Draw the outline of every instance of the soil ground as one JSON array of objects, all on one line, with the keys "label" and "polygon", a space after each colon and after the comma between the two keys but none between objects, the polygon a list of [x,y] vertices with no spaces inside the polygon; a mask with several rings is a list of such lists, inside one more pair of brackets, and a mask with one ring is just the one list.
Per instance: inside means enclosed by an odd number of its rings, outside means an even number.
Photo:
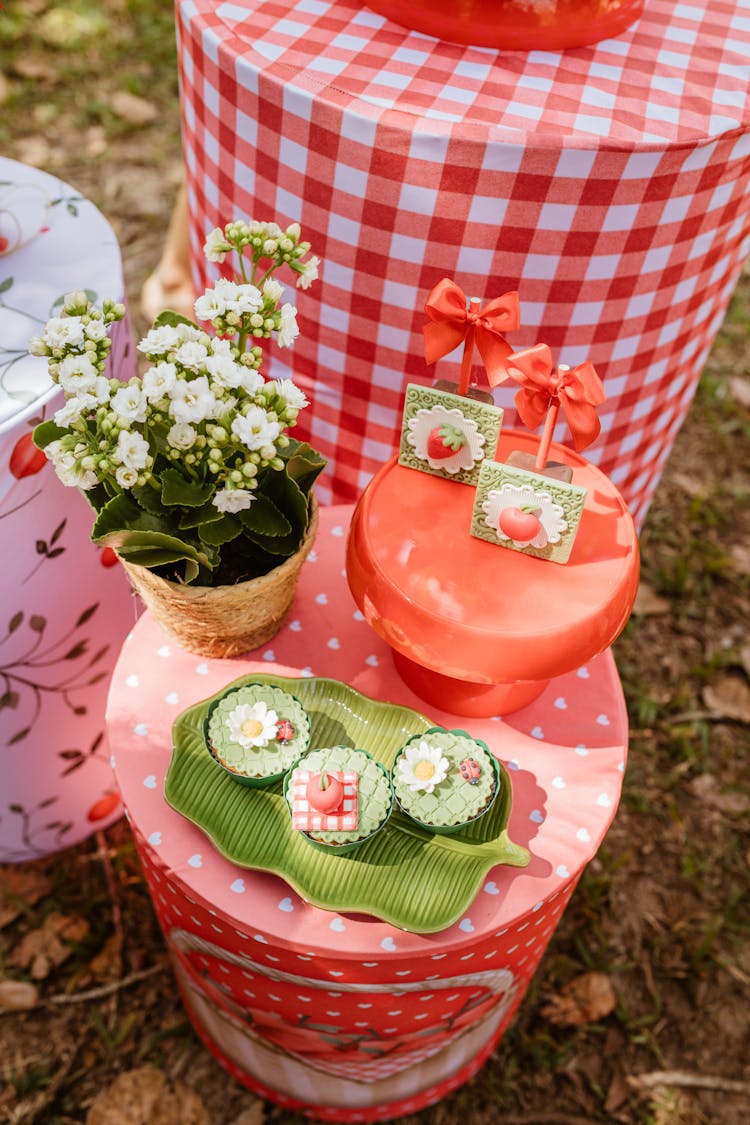
[{"label": "soil ground", "polygon": [[[750,647],[746,630],[750,614],[750,279],[743,278],[708,362],[694,404],[674,447],[642,537],[643,583],[638,609],[615,648],[633,728],[621,809],[598,855],[585,873],[511,1030],[475,1079],[443,1103],[405,1120],[406,1125],[595,1125],[745,1125],[750,1119],[750,746]],[[296,1117],[257,1100],[227,1076],[198,1043],[181,1009],[127,827],[123,821],[73,850],[33,865],[0,871],[0,983],[18,982],[23,1010],[0,1014],[0,1122],[48,1125],[150,1123],[157,1125],[294,1125]],[[142,283],[157,261],[181,167],[173,15],[165,0],[11,0],[0,13],[0,147],[7,155],[57,174],[94,201],[113,223],[122,248],[130,308],[137,311]],[[605,1002],[577,1024],[555,1022],[555,1001],[564,989],[594,971],[614,988],[614,1008]],[[44,928],[58,939],[58,952],[33,981],[23,952]],[[118,1074],[125,1086],[107,1093]],[[138,335],[147,325],[136,315]]]}]

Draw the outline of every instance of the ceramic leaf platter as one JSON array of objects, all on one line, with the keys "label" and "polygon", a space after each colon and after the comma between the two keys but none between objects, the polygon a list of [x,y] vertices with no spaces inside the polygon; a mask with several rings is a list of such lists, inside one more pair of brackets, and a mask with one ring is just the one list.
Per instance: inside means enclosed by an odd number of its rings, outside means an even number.
[{"label": "ceramic leaf platter", "polygon": [[311,748],[346,744],[366,750],[389,770],[399,748],[411,737],[435,725],[427,717],[408,708],[369,699],[342,682],[324,678],[290,678],[260,674],[239,678],[220,692],[183,712],[173,724],[173,750],[165,782],[166,801],[207,835],[219,852],[238,865],[278,874],[304,899],[322,909],[370,914],[405,930],[422,933],[435,932],[448,927],[462,915],[481,887],[486,873],[497,864],[526,867],[530,853],[511,841],[506,830],[511,806],[510,779],[500,765],[501,790],[487,814],[463,830],[447,837],[421,828],[395,807],[386,828],[352,852],[336,855],[315,850],[293,829],[280,781],[265,790],[238,785],[211,756],[204,739],[204,726],[209,707],[228,690],[256,682],[281,687],[299,700],[311,718]]}]

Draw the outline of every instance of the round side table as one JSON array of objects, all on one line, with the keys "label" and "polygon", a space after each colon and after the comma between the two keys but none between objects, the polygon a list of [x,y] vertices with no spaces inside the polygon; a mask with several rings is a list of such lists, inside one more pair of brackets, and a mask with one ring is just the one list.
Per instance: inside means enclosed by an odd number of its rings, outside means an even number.
[{"label": "round side table", "polygon": [[[468,1079],[492,1051],[521,999],[581,872],[600,844],[618,804],[626,753],[627,722],[619,679],[609,651],[552,683],[535,704],[502,721],[495,717],[472,721],[470,730],[507,764],[512,781],[513,809],[508,834],[532,853],[528,868],[493,867],[476,897],[455,924],[436,934],[407,933],[371,916],[333,912],[310,906],[276,874],[239,867],[219,854],[205,834],[166,804],[162,788],[170,757],[172,723],[178,714],[241,676],[258,672],[341,678],[365,695],[423,710],[395,672],[387,646],[367,626],[348,593],[343,568],[345,539],[352,508],[322,508],[317,544],[304,567],[291,620],[267,647],[234,660],[205,660],[180,650],[145,612],[123,646],[110,691],[108,724],[114,769],[188,1013],[199,1035],[228,1071],[263,1097],[316,1118],[347,1122],[387,1119],[429,1105]],[[428,716],[442,726],[457,726],[456,717],[432,708]]]}]

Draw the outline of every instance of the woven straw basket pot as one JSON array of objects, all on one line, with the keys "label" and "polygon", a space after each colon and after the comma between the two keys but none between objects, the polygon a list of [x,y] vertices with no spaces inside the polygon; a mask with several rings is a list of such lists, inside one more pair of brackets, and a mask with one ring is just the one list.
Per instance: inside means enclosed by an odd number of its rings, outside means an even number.
[{"label": "woven straw basket pot", "polygon": [[249,651],[267,642],[279,631],[291,608],[302,566],[314,543],[318,524],[318,505],[312,496],[309,526],[299,550],[270,572],[254,579],[233,585],[211,587],[184,585],[165,580],[147,568],[121,561],[133,588],[162,629],[186,650],[206,657],[227,658]]}]

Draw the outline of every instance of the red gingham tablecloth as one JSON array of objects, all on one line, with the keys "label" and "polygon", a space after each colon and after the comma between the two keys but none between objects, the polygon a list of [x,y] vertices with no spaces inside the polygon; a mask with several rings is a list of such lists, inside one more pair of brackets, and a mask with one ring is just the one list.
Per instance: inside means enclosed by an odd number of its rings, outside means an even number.
[{"label": "red gingham tablecloth", "polygon": [[[423,304],[431,287],[445,274],[482,300],[518,287],[522,327],[509,338],[516,349],[546,341],[561,363],[594,362],[609,397],[601,411],[603,435],[587,455],[610,475],[641,522],[750,247],[749,134],[750,0],[708,0],[694,4],[647,0],[643,17],[619,39],[563,53],[512,53],[446,44],[399,27],[353,2],[316,0],[177,0],[184,135],[196,279],[201,289],[210,276],[200,250],[207,231],[235,217],[297,221],[323,261],[322,280],[296,298],[302,335],[292,351],[273,354],[273,375],[292,374],[313,401],[296,433],[309,438],[332,461],[319,489],[324,500],[353,500],[397,444],[405,383],[458,377],[458,352],[427,369],[422,345]],[[495,397],[507,409],[506,425],[518,425],[509,388],[500,388]]]}]

